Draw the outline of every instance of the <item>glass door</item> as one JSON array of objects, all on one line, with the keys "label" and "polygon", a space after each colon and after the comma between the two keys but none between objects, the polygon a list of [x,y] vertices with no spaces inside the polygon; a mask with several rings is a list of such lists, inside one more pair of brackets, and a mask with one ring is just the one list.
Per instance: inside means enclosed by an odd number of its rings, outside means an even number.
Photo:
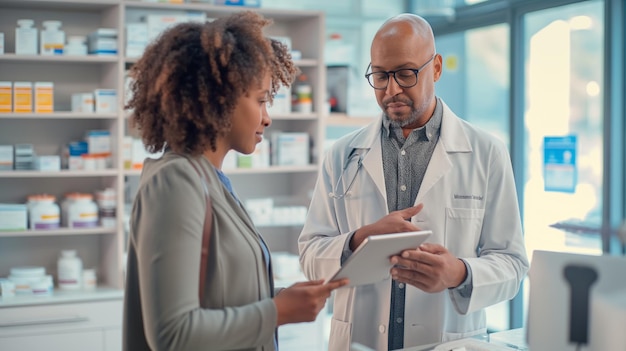
[{"label": "glass door", "polygon": [[[523,165],[522,213],[528,255],[531,260],[534,249],[592,254],[602,254],[603,136],[603,113],[604,11],[604,1],[586,1],[579,3],[527,13],[522,17],[523,39],[523,82],[524,86],[523,139]],[[524,284],[524,306],[527,306],[530,285],[527,278]]]},{"label": "glass door", "polygon": [[529,13],[523,17],[524,39],[524,170],[523,207],[526,242],[529,258],[536,249],[597,254],[602,254],[602,242],[600,232],[602,215],[603,141],[603,54],[604,22],[602,1],[588,1],[565,6]]}]

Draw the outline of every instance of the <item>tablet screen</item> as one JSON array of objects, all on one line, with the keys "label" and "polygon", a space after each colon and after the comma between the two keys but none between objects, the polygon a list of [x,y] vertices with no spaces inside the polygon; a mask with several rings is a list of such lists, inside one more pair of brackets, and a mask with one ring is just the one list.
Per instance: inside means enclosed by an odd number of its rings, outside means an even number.
[{"label": "tablet screen", "polygon": [[427,239],[433,233],[429,230],[419,231],[376,235],[366,238],[361,244],[344,263],[342,267],[326,281],[328,281],[345,278],[349,278],[350,282],[348,286],[356,286],[376,283],[390,277],[390,270],[393,266],[389,261],[391,256],[396,255],[405,250],[411,249],[415,249]]}]

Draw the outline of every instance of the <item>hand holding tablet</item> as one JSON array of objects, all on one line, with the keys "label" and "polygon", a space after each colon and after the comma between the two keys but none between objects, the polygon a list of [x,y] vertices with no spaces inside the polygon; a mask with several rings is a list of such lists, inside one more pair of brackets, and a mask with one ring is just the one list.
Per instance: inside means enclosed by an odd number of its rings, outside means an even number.
[{"label": "hand holding tablet", "polygon": [[376,283],[389,277],[392,266],[390,259],[391,256],[399,254],[404,250],[415,249],[427,239],[433,233],[429,230],[418,231],[376,235],[370,236],[363,241],[362,243],[344,263],[341,268],[325,281],[327,282],[344,278],[350,279],[349,287]]}]

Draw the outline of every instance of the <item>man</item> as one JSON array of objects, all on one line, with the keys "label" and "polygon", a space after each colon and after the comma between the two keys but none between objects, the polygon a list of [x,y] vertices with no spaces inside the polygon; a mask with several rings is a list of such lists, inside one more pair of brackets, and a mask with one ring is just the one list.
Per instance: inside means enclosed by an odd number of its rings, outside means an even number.
[{"label": "man", "polygon": [[301,264],[309,280],[330,277],[367,236],[426,229],[434,231],[427,243],[392,258],[392,278],[376,284],[338,290],[335,296],[329,350],[345,351],[353,341],[378,350],[390,350],[445,341],[484,333],[486,329],[484,308],[515,296],[528,269],[513,174],[507,149],[501,142],[457,117],[435,94],[435,84],[442,74],[442,57],[436,53],[432,28],[423,18],[412,14],[401,14],[386,21],[375,35],[371,47],[371,63],[366,75],[383,112],[382,119],[337,141],[326,156],[312,199],[308,216],[299,240]]}]

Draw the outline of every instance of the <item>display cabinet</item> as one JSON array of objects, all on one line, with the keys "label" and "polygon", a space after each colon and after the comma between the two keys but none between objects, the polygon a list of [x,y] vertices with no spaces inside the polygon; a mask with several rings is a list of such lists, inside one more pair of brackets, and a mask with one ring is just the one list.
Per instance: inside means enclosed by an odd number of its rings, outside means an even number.
[{"label": "display cabinet", "polygon": [[[43,266],[56,279],[57,260],[62,250],[76,250],[86,268],[96,268],[98,289],[91,291],[66,292],[55,290],[51,296],[0,298],[0,349],[10,349],[15,345],[38,345],[73,351],[74,340],[81,340],[78,345],[95,345],[93,350],[116,350],[120,340],[126,242],[124,215],[132,204],[133,186],[138,182],[140,170],[126,169],[122,155],[124,137],[132,133],[128,125],[128,114],[123,110],[125,73],[138,58],[125,55],[126,27],[149,14],[167,14],[175,11],[205,13],[207,20],[247,9],[237,6],[220,6],[203,3],[172,4],[124,0],[3,0],[0,4],[0,32],[4,33],[4,54],[0,55],[0,81],[52,82],[54,86],[54,113],[0,113],[0,145],[32,144],[37,155],[61,155],[65,146],[72,141],[83,140],[89,130],[105,130],[110,132],[111,146],[110,164],[105,169],[45,171],[27,170],[0,170],[0,204],[25,203],[29,194],[53,194],[59,203],[68,192],[92,193],[107,188],[115,189],[117,217],[115,226],[83,229],[63,227],[51,230],[0,231],[0,277],[8,276],[11,268],[21,266]],[[313,88],[313,113],[271,114],[272,125],[266,132],[306,132],[311,140],[311,152],[304,166],[270,166],[265,168],[231,169],[226,171],[242,200],[271,197],[277,205],[308,205],[321,162],[324,133],[325,66],[323,61],[324,31],[324,13],[316,11],[289,11],[252,8],[275,22],[267,31],[266,35],[291,37],[292,48],[303,54],[296,62],[301,71],[307,75]],[[59,20],[67,37],[77,35],[85,36],[99,28],[112,28],[118,31],[118,53],[114,55],[61,56],[15,55],[15,31],[18,19],[33,19],[39,31],[44,20]],[[71,94],[110,88],[117,92],[118,105],[113,113],[95,113],[71,112]],[[297,238],[302,224],[279,224],[269,221],[259,228],[273,251],[287,251],[297,255]],[[57,333],[68,333],[68,338],[59,337]],[[105,314],[96,318],[95,312]]]}]

